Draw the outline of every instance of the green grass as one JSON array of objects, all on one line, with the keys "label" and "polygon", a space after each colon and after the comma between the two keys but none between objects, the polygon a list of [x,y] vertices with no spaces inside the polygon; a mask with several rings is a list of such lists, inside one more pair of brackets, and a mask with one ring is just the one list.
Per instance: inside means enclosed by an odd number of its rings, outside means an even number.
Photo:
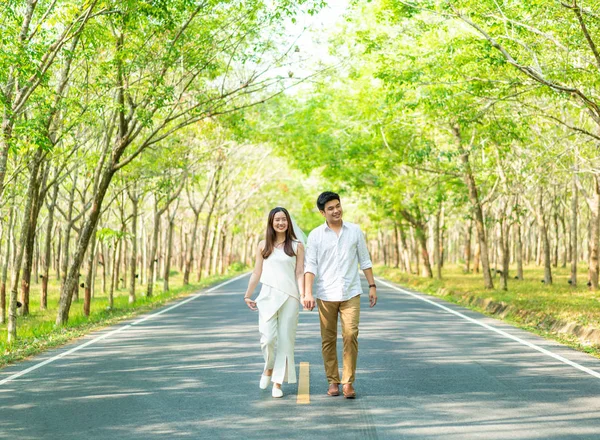
[{"label": "green grass", "polygon": [[[513,307],[518,311],[507,314],[503,319],[520,327],[594,355],[600,358],[600,347],[582,343],[574,336],[556,333],[549,330],[549,323],[555,320],[577,323],[587,327],[600,328],[600,292],[591,291],[587,286],[587,266],[578,266],[578,287],[572,288],[568,283],[570,276],[570,268],[553,268],[553,284],[549,286],[542,283],[543,275],[543,267],[528,267],[524,269],[524,280],[513,279],[517,269],[511,268],[507,292],[500,289],[500,276],[494,278],[495,289],[484,289],[482,274],[466,274],[460,266],[444,267],[441,281],[403,273],[397,269],[382,266],[375,269],[376,274],[404,286],[443,298],[447,300],[486,313],[482,309],[471,304],[474,298],[490,299],[496,302],[501,302]],[[440,289],[447,289],[443,294]]]},{"label": "green grass", "polygon": [[[19,316],[17,326],[17,341],[11,344],[7,344],[7,324],[0,325],[0,368],[6,365],[39,353],[47,349],[59,346],[75,338],[80,337],[90,332],[156,308],[174,299],[188,295],[208,286],[244,272],[246,268],[236,265],[223,275],[207,277],[198,282],[186,286],[182,285],[183,274],[175,273],[169,279],[170,291],[162,292],[162,280],[157,281],[153,296],[149,298],[145,296],[146,286],[138,286],[136,290],[136,301],[133,305],[128,303],[128,289],[115,290],[113,308],[108,309],[108,296],[101,293],[101,279],[96,280],[96,294],[92,299],[90,317],[83,315],[83,288],[80,292],[80,299],[71,306],[68,325],[57,328],[55,324],[60,284],[54,276],[50,282],[48,296],[48,310],[44,311],[39,309],[41,284],[32,284],[30,296],[30,316]],[[193,282],[196,276],[191,276]]]}]

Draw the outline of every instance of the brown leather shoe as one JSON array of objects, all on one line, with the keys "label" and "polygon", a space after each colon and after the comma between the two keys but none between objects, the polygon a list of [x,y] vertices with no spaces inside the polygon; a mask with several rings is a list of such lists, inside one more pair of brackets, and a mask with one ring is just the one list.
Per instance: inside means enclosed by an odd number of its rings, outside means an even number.
[{"label": "brown leather shoe", "polygon": [[356,393],[351,382],[346,384],[344,384],[342,388],[344,397],[349,399],[353,399],[356,398]]},{"label": "brown leather shoe", "polygon": [[332,396],[338,396],[340,395],[339,388],[339,384],[337,383],[333,383],[329,385],[329,389],[328,390],[327,395]]}]

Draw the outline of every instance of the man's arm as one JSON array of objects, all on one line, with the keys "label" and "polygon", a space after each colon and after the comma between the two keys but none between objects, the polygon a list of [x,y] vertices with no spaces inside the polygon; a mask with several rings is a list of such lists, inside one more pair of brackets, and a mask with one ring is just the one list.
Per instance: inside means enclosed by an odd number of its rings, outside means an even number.
[{"label": "man's arm", "polygon": [[374,307],[377,302],[377,294],[375,285],[375,281],[372,269],[372,264],[366,243],[364,235],[360,229],[357,249],[359,262],[361,268],[369,284],[369,295],[370,307]]}]

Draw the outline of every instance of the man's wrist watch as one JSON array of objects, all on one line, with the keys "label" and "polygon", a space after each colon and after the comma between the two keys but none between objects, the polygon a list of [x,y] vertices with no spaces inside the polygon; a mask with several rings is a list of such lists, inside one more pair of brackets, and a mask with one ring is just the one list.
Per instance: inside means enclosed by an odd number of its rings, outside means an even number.
[{"label": "man's wrist watch", "polygon": [[371,284],[370,283],[369,288],[376,288],[377,287],[376,284]]}]

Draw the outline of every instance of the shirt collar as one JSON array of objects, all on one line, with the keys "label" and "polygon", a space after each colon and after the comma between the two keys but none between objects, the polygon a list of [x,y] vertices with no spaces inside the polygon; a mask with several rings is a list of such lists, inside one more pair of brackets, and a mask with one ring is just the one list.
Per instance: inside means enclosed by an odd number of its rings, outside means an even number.
[{"label": "shirt collar", "polygon": [[[328,230],[332,230],[329,226],[326,220],[324,223],[324,227],[327,231],[328,228]],[[342,220],[342,230],[345,226],[346,228],[346,222]]]}]

